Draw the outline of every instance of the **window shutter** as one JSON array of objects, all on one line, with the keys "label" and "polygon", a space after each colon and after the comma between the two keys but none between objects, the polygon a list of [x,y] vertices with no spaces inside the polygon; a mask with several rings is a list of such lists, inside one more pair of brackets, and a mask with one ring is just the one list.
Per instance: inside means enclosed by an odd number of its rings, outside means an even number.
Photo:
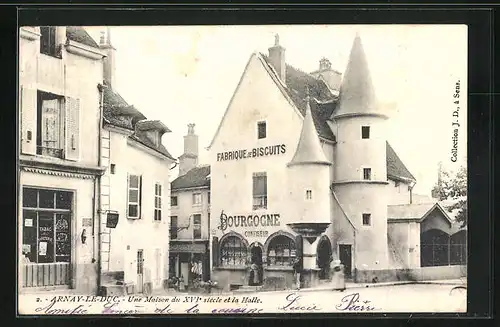
[{"label": "window shutter", "polygon": [[141,219],[142,217],[142,176],[139,176],[139,193],[138,204],[139,208],[138,209],[138,219]]},{"label": "window shutter", "polygon": [[213,237],[212,240],[212,267],[217,267],[219,264],[219,242],[218,237]]},{"label": "window shutter", "polygon": [[126,192],[126,215],[128,219],[129,217],[129,196],[130,178],[130,174],[127,173],[127,177]]},{"label": "window shutter", "polygon": [[65,140],[66,144],[65,149],[65,157],[67,160],[71,160],[75,161],[79,159],[80,149],[80,140],[79,136],[80,126],[80,100],[75,98],[67,97],[65,102],[66,108],[66,135]]},{"label": "window shutter", "polygon": [[21,132],[20,138],[21,142],[21,153],[25,154],[34,155],[36,154],[36,132],[37,110],[37,91],[32,89],[28,89],[24,87],[21,87],[20,92],[19,106],[20,110]]}]

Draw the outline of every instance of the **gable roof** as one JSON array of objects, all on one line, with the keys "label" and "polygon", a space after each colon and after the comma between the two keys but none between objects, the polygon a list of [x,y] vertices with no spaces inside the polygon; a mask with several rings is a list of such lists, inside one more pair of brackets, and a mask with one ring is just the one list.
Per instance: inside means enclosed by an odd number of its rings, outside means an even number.
[{"label": "gable roof", "polygon": [[[336,138],[327,122],[329,121],[338,106],[339,95],[333,94],[323,79],[318,79],[307,73],[286,63],[286,79],[285,83],[277,83],[277,85],[281,85],[299,112],[305,117],[306,109],[306,89],[309,90],[311,100],[309,101],[312,117],[316,130],[321,138],[334,142],[336,142]],[[386,143],[386,153],[387,175],[388,179],[408,182],[416,180],[387,141]],[[279,77],[269,60],[269,57],[262,53],[255,54],[260,58],[265,67],[270,74],[274,74],[276,81],[280,81]],[[230,105],[229,105],[217,129],[209,147],[212,145],[222,125],[222,121],[226,115]],[[253,54],[250,58],[240,79],[240,83],[247,70],[249,64],[253,56]],[[232,96],[237,92],[238,87]]]},{"label": "gable roof", "polygon": [[415,221],[422,222],[429,214],[435,210],[439,210],[451,226],[452,222],[450,218],[444,209],[437,203],[428,203],[410,204],[392,205],[388,205],[387,214],[388,221],[398,222],[407,221]]},{"label": "gable roof", "polygon": [[413,176],[404,164],[391,146],[387,141],[386,144],[386,159],[387,173],[387,177],[391,179],[402,180],[406,181],[408,180],[412,181],[416,181],[415,177]]},{"label": "gable roof", "polygon": [[84,44],[85,45],[96,48],[99,48],[98,44],[95,41],[86,31],[83,27],[79,26],[67,26],[66,29],[66,35],[67,39]]},{"label": "gable roof", "polygon": [[[286,63],[286,72],[285,91],[304,118],[306,113],[306,90],[308,87],[311,100],[310,104],[313,121],[319,136],[325,139],[335,142],[335,137],[327,123],[327,119],[331,116],[336,107],[338,97],[333,94],[323,80],[315,78],[309,74],[298,69]],[[259,54],[263,59],[267,66],[276,74],[273,67],[268,58],[265,54]]]},{"label": "gable roof", "polygon": [[176,178],[171,184],[171,190],[177,190],[189,188],[200,187],[210,187],[210,177],[209,179],[210,171],[210,165],[200,165],[190,170],[185,174]]}]

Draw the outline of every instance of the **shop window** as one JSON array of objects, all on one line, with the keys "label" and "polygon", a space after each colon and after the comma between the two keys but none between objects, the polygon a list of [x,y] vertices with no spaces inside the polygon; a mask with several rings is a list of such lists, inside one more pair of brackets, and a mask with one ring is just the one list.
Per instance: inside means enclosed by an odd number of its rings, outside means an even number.
[{"label": "shop window", "polygon": [[253,210],[262,209],[267,209],[267,177],[266,173],[253,173]]},{"label": "shop window", "polygon": [[155,186],[155,191],[154,216],[154,220],[157,221],[161,221],[162,217],[162,186],[160,183],[156,183]]},{"label": "shop window", "polygon": [[239,237],[235,236],[229,236],[223,240],[221,246],[221,266],[245,266],[247,258],[247,248]]},{"label": "shop window", "polygon": [[192,198],[193,205],[201,205],[202,203],[202,197],[201,193],[193,193]]},{"label": "shop window", "polygon": [[296,245],[294,240],[287,236],[283,235],[278,235],[273,238],[269,243],[267,256],[268,256],[268,264],[272,266],[291,266],[296,255]]},{"label": "shop window", "polygon": [[177,239],[178,225],[178,217],[176,216],[171,216],[170,219],[170,240]]},{"label": "shop window", "polygon": [[193,216],[193,238],[196,239],[201,239],[201,216],[200,214],[196,214],[194,215]]},{"label": "shop window", "polygon": [[56,27],[52,26],[41,26],[40,29],[40,53],[55,57],[59,57],[59,50],[57,46],[56,35]]},{"label": "shop window", "polygon": [[178,197],[176,196],[171,196],[171,206],[178,206]]},{"label": "shop window", "polygon": [[361,133],[362,131],[362,139],[369,139],[370,137],[370,127],[368,126],[362,126]]},{"label": "shop window", "polygon": [[52,190],[28,188],[23,188],[23,225],[22,229],[23,239],[22,251],[24,263],[69,263],[71,256],[71,225],[73,193],[65,191]]},{"label": "shop window", "polygon": [[47,156],[62,158],[63,154],[64,141],[64,117],[63,113],[64,103],[64,98],[60,96],[49,93],[38,91],[37,120],[37,154]]},{"label": "shop window", "polygon": [[371,180],[371,168],[363,168],[363,179],[366,180]]},{"label": "shop window", "polygon": [[362,222],[364,226],[370,226],[371,224],[371,214],[367,213],[363,213],[362,216]]},{"label": "shop window", "polygon": [[136,175],[129,175],[128,178],[128,219],[140,219],[141,215],[141,207],[142,185],[142,176]]},{"label": "shop window", "polygon": [[258,122],[257,126],[258,132],[258,139],[261,139],[266,138],[267,134],[267,129],[266,122]]}]

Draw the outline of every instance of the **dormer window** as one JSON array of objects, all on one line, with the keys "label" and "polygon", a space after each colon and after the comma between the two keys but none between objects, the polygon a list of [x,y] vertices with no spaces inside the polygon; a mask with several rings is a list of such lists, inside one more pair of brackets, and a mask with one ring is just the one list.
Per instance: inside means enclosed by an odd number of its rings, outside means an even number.
[{"label": "dormer window", "polygon": [[267,134],[267,129],[266,122],[258,122],[257,126],[258,128],[258,139],[262,139],[266,138]]}]

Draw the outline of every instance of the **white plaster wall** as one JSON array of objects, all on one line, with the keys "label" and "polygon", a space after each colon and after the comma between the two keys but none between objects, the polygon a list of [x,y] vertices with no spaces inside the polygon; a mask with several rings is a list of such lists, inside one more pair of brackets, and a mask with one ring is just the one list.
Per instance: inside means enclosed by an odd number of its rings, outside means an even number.
[{"label": "white plaster wall", "polygon": [[[193,219],[192,215],[197,214],[201,214],[201,240],[208,240],[210,233],[208,216],[209,212],[208,195],[209,192],[207,188],[202,189],[183,191],[172,191],[172,196],[177,196],[178,206],[171,206],[171,216],[178,216],[178,227],[187,227],[189,224],[189,228],[178,231],[177,236],[177,240],[193,239]],[[193,205],[192,198],[194,193],[201,193],[202,201],[201,205]]]},{"label": "white plaster wall", "polygon": [[[122,134],[111,132],[111,150],[110,163],[115,165],[115,174],[110,175],[110,209],[118,211],[120,216],[117,227],[111,230],[111,244],[110,271],[125,271],[125,281],[137,282],[137,249],[143,249],[144,255],[145,282],[155,280],[160,280],[168,278],[168,256],[170,203],[170,189],[169,174],[172,161],[157,158],[150,154],[127,143],[127,137]],[[142,219],[127,219],[127,174],[142,175]],[[162,221],[154,221],[154,196],[156,182],[160,182],[162,186]],[[162,275],[160,279],[156,275],[155,248],[161,249],[161,259]],[[155,287],[161,287],[158,283]]]},{"label": "white plaster wall", "polygon": [[401,182],[397,183],[392,180],[388,180],[389,184],[387,185],[387,189],[389,205],[408,204],[410,203],[410,196],[409,185],[405,183]]}]

